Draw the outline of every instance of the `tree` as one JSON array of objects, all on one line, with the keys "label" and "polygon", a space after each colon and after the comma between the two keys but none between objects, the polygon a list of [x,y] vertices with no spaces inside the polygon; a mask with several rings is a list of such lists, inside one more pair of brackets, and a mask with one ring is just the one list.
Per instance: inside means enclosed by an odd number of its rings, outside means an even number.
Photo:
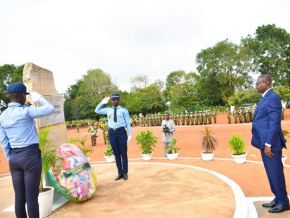
[{"label": "tree", "polygon": [[236,90],[240,90],[245,89],[251,87],[252,81],[252,77],[248,74],[251,70],[251,66],[248,59],[243,47],[237,45],[231,42],[230,43],[227,38],[226,40],[219,42],[212,47],[203,50],[197,54],[196,61],[198,65],[197,69],[200,75],[197,84],[198,93],[201,103],[205,105],[223,105],[227,104],[230,96],[233,95]]},{"label": "tree", "polygon": [[65,94],[64,95],[65,98],[75,99],[80,93],[80,89],[82,86],[84,82],[84,79],[80,79],[82,80],[78,80],[77,79],[76,84],[72,85],[69,87],[68,88]]},{"label": "tree", "polygon": [[189,74],[185,74],[184,77],[184,82],[180,83],[175,83],[170,89],[169,95],[170,97],[170,106],[171,110],[190,110],[195,107],[196,104],[198,104],[197,91],[196,87],[195,85],[198,78],[198,74],[191,72]]},{"label": "tree", "polygon": [[130,99],[128,99],[125,103],[126,106],[131,114],[137,114],[141,113],[145,114],[150,113],[155,113],[165,111],[166,109],[165,101],[159,88],[156,84],[152,84],[145,88],[137,88],[134,93],[130,93]]},{"label": "tree", "polygon": [[0,110],[2,110],[2,108],[5,108],[9,102],[9,99],[7,93],[7,86],[12,83],[21,82],[22,82],[23,72],[24,65],[18,66],[6,64],[2,66],[0,66],[0,100],[1,98],[0,106]]},{"label": "tree", "polygon": [[150,84],[150,80],[147,75],[138,75],[130,79],[130,81],[132,85],[131,89],[133,93],[134,92],[135,92],[137,88],[145,88],[149,86]]},{"label": "tree", "polygon": [[290,86],[277,86],[275,87],[274,88],[275,92],[279,95],[282,101],[284,101],[288,102],[290,99]]},{"label": "tree", "polygon": [[100,69],[94,69],[88,71],[86,75],[85,74],[81,80],[77,80],[76,84],[69,87],[65,95],[64,111],[66,120],[72,120],[98,117],[100,116],[95,113],[95,109],[97,105],[105,96],[109,96],[113,93],[118,91],[118,87],[113,83],[109,74],[105,73]]},{"label": "tree", "polygon": [[249,35],[241,40],[242,45],[247,49],[247,54],[252,60],[252,64],[254,72],[262,74],[268,74],[272,77],[273,81],[273,86],[278,86],[285,85],[289,86],[290,82],[290,34],[284,29],[276,27],[275,24],[270,25],[266,25],[260,26],[256,29],[254,36]]},{"label": "tree", "polygon": [[81,87],[80,90],[81,94],[88,93],[102,97],[103,97],[113,92],[118,90],[118,87],[113,83],[109,74],[103,72],[103,70],[99,69],[95,69],[93,70],[89,70],[85,76],[84,77],[84,82]]},{"label": "tree", "polygon": [[159,80],[156,80],[153,84],[157,86],[157,87],[160,92],[164,89],[165,85],[166,84],[162,81],[158,79]]},{"label": "tree", "polygon": [[258,90],[254,89],[249,89],[245,90],[237,92],[229,98],[229,104],[233,106],[238,107],[242,106],[244,104],[248,104],[253,105],[259,102],[260,98],[261,98],[261,94],[256,91]]},{"label": "tree", "polygon": [[185,75],[186,75],[185,71],[181,70],[177,70],[179,71],[174,71],[169,74],[166,78],[166,82],[165,86],[166,86],[164,91],[164,95],[167,101],[171,100],[169,95],[171,87],[173,87],[173,86],[184,82],[185,80]]}]

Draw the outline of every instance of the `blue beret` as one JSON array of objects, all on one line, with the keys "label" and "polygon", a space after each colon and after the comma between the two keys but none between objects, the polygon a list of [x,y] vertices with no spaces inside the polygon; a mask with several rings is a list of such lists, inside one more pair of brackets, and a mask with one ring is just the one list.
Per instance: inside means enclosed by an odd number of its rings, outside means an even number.
[{"label": "blue beret", "polygon": [[113,100],[114,99],[118,99],[119,98],[119,94],[117,93],[113,94],[112,93],[111,99]]},{"label": "blue beret", "polygon": [[10,84],[7,89],[8,93],[25,93],[27,95],[30,93],[27,93],[27,87],[22,83],[12,83],[14,84]]}]

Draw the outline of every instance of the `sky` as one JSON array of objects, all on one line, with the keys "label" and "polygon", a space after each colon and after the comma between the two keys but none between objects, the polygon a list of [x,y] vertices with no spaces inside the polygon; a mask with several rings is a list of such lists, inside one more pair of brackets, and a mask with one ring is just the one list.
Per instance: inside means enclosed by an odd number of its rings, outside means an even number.
[{"label": "sky", "polygon": [[0,0],[0,65],[13,64],[17,66],[30,62],[53,72],[56,89],[59,93],[63,93],[89,70],[98,68],[111,75],[112,80],[122,90],[130,91],[131,84],[130,79],[138,75],[147,75],[152,82],[158,79],[164,81],[169,73],[178,70],[183,70],[187,73],[196,71],[196,55],[203,49],[214,46],[217,42],[227,39],[238,44],[241,38],[249,34],[253,35],[258,26],[273,24],[290,32],[290,0],[284,0],[130,0]]}]

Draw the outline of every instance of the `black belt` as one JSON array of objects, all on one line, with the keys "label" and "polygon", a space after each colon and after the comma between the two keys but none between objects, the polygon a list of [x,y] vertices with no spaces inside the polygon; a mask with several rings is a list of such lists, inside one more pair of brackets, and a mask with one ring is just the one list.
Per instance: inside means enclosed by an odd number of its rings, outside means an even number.
[{"label": "black belt", "polygon": [[10,150],[22,150],[36,146],[38,148],[39,147],[39,143],[34,143],[36,144],[32,144],[28,146],[19,148],[10,148]]},{"label": "black belt", "polygon": [[117,128],[109,128],[115,131],[119,130],[123,128],[126,128],[124,127],[121,127]]}]

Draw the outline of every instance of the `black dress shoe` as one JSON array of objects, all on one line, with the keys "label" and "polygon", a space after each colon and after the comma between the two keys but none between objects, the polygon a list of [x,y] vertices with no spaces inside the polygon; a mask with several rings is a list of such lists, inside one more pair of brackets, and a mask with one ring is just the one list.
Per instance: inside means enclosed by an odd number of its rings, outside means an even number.
[{"label": "black dress shoe", "polygon": [[119,179],[123,178],[123,174],[118,174],[118,176],[114,179],[117,180],[121,180]]},{"label": "black dress shoe", "polygon": [[128,175],[126,174],[124,174],[123,177],[124,180],[128,180]]},{"label": "black dress shoe", "polygon": [[281,213],[281,212],[289,210],[289,205],[285,205],[277,204],[275,207],[269,210],[270,213]]},{"label": "black dress shoe", "polygon": [[261,205],[264,207],[271,208],[275,207],[278,203],[274,201],[269,202],[271,203],[265,203]]}]

